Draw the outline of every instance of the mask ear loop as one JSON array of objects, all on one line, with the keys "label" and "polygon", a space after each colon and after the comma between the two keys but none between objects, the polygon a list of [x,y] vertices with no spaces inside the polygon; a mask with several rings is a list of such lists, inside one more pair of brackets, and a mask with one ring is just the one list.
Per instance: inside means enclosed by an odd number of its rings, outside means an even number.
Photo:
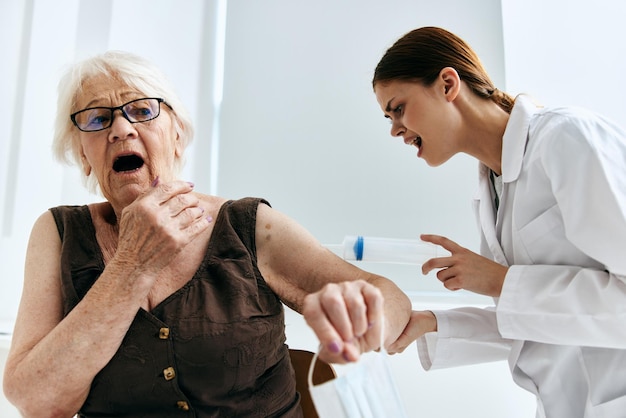
[{"label": "mask ear loop", "polygon": [[[320,352],[322,348],[321,344],[320,344],[311,361],[308,372],[307,378],[308,384],[308,388],[313,387],[313,383],[312,379],[313,377],[314,367],[317,361]],[[384,347],[384,331],[385,325],[384,316],[381,316],[382,322],[381,328],[380,349],[382,352],[386,353],[386,349]]]}]

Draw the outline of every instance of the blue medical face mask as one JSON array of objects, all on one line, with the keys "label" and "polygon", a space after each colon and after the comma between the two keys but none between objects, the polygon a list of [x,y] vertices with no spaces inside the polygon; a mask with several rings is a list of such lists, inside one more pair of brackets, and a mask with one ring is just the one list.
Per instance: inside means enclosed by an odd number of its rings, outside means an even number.
[{"label": "blue medical face mask", "polygon": [[313,366],[317,359],[317,353],[313,358],[308,375],[309,390],[319,418],[376,418],[385,417],[406,418],[407,416],[400,398],[388,364],[388,356],[385,350],[381,348],[380,352],[374,352],[363,354],[357,363],[347,366],[348,370],[339,377],[316,386],[312,384]]}]

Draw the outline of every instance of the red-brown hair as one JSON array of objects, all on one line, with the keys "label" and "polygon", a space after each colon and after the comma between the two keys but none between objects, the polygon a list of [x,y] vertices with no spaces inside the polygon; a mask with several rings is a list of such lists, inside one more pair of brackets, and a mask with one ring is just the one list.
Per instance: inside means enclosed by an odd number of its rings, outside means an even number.
[{"label": "red-brown hair", "polygon": [[479,58],[469,45],[459,37],[448,31],[437,27],[422,27],[409,32],[394,43],[386,52],[376,67],[372,83],[374,88],[379,83],[383,83],[396,80],[419,82],[427,86],[433,83],[443,68],[452,66],[457,72],[461,80],[465,82],[476,95],[492,100],[509,114],[514,104],[514,98],[496,88],[484,68]]}]

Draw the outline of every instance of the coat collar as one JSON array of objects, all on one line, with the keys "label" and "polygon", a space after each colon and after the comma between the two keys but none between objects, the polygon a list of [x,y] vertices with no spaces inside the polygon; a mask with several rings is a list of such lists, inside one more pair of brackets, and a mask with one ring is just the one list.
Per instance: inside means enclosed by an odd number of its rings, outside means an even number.
[{"label": "coat collar", "polygon": [[[516,181],[520,174],[532,116],[538,111],[537,107],[527,96],[517,96],[512,111],[503,136],[502,165],[502,178],[505,190],[509,186],[505,184]],[[496,213],[491,196],[491,184],[489,176],[490,169],[485,164],[479,163],[479,185],[474,204],[478,222],[482,231],[485,242],[495,261],[504,265],[508,265],[504,252],[497,237],[496,224]],[[506,199],[505,193],[503,192],[504,199]]]},{"label": "coat collar", "polygon": [[507,124],[503,138],[502,161],[502,179],[504,183],[508,183],[516,181],[521,171],[524,154],[527,142],[528,134],[532,117],[540,109],[526,96],[520,95],[516,97],[515,104],[511,112],[509,120]]}]

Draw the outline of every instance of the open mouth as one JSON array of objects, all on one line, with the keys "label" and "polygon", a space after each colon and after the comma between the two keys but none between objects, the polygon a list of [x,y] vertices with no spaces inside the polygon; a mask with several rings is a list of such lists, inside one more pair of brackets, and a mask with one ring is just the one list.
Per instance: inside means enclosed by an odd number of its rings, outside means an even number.
[{"label": "open mouth", "polygon": [[134,155],[128,155],[120,156],[114,161],[113,166],[113,170],[116,172],[127,172],[136,170],[140,168],[144,165],[144,160],[140,156],[132,154]]}]

